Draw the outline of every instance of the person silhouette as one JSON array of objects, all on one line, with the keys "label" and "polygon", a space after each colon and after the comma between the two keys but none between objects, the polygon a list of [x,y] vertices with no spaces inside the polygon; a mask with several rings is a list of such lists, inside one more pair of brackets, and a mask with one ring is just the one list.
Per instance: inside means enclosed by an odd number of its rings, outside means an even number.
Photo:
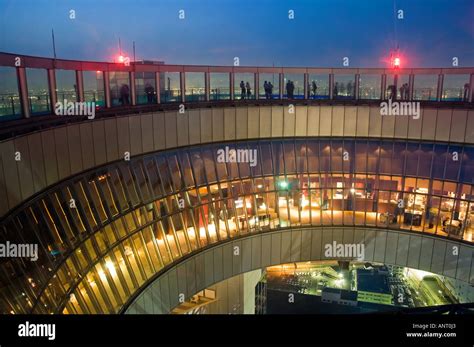
[{"label": "person silhouette", "polygon": [[126,105],[130,104],[129,97],[130,92],[129,88],[127,84],[123,84],[121,87],[120,92],[120,98],[122,105]]},{"label": "person silhouette", "polygon": [[251,87],[249,83],[250,82],[246,82],[246,85],[245,85],[247,93],[247,99],[250,99],[251,97]]},{"label": "person silhouette", "polygon": [[246,91],[245,88],[245,84],[242,80],[240,83],[241,93],[241,100],[245,98]]},{"label": "person silhouette", "polygon": [[403,100],[404,100],[405,96],[405,84],[404,84],[399,88],[400,92],[400,99]]},{"label": "person silhouette", "polygon": [[389,85],[387,88],[388,99],[393,100],[395,100],[396,93],[396,89],[395,85]]},{"label": "person silhouette", "polygon": [[469,100],[470,84],[468,83],[467,82],[464,86],[464,90],[463,101],[467,101]]},{"label": "person silhouette", "polygon": [[293,99],[294,87],[294,83],[290,80],[289,79],[286,85],[287,94],[287,98],[289,99]]},{"label": "person silhouette", "polygon": [[406,83],[404,84],[405,90],[405,92],[404,99],[407,100],[409,99],[409,87],[408,83]]},{"label": "person silhouette", "polygon": [[265,99],[269,99],[269,89],[268,82],[266,81],[264,81],[264,86],[263,84],[265,93]]},{"label": "person silhouette", "polygon": [[271,99],[273,98],[273,87],[274,87],[272,83],[270,82],[268,82],[268,98]]},{"label": "person silhouette", "polygon": [[145,87],[145,91],[147,98],[147,102],[149,103],[153,103],[154,89],[152,85],[148,83],[147,83]]}]

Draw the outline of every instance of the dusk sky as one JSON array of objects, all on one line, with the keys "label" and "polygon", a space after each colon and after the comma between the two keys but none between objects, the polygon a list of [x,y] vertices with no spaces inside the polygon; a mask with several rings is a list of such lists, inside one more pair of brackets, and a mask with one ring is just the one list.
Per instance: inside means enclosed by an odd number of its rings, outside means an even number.
[{"label": "dusk sky", "polygon": [[[120,36],[123,51],[132,57],[132,41],[136,42],[136,59],[162,60],[170,64],[232,65],[234,56],[240,57],[240,65],[274,66],[303,66],[342,67],[342,57],[349,57],[351,67],[386,67],[384,59],[398,42],[404,58],[403,65],[413,67],[451,67],[452,57],[459,57],[459,66],[474,66],[474,0],[396,0],[396,8],[404,10],[404,19],[394,21],[394,0],[309,0],[282,1],[276,0],[153,0],[0,0],[0,51],[39,56],[52,57],[51,28],[55,30],[57,57],[65,59],[111,61],[118,53],[118,40]],[[71,8],[76,11],[76,20],[68,19]],[[296,11],[294,20],[288,20],[289,9]],[[185,12],[185,20],[179,20],[178,13],[182,8]]]}]

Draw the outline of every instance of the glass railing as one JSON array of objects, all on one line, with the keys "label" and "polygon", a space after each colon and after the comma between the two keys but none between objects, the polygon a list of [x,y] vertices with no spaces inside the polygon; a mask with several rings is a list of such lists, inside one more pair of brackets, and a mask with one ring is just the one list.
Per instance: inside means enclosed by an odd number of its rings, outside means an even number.
[{"label": "glass railing", "polygon": [[104,92],[102,91],[84,91],[84,100],[88,102],[95,102],[96,106],[101,107],[105,107],[105,99]]},{"label": "glass railing", "polygon": [[160,100],[162,103],[177,102],[181,102],[181,90],[179,89],[166,89],[160,92]]},{"label": "glass railing", "polygon": [[190,102],[205,101],[206,99],[206,93],[205,88],[199,87],[195,88],[186,88],[185,101]]},{"label": "glass railing", "polygon": [[41,94],[37,95],[29,95],[29,105],[30,113],[33,115],[40,115],[49,114],[51,111],[50,98],[49,94]]},{"label": "glass railing", "polygon": [[20,98],[18,94],[0,94],[0,119],[9,119],[20,118],[22,111]]},{"label": "glass railing", "polygon": [[[160,80],[160,94],[158,99],[153,87],[153,93],[146,93],[143,83],[137,83],[135,93],[130,89],[126,97],[121,97],[119,90],[124,83],[131,89],[130,81],[134,70],[133,64],[128,68],[119,67],[120,72],[115,71],[118,64],[106,63],[98,63],[98,71],[82,71],[81,61],[74,62],[68,61],[71,70],[58,70],[56,74],[67,72],[70,77],[67,89],[63,88],[57,91],[57,100],[77,100],[79,95],[84,95],[84,101],[95,101],[99,107],[142,105],[159,103],[217,101],[224,100],[275,100],[280,98],[292,100],[328,100],[370,100],[375,101],[380,99],[415,100],[433,102],[444,102],[473,103],[472,86],[474,79],[474,68],[395,69],[320,69],[316,74],[312,68],[239,67],[238,71],[233,67],[191,66],[160,65],[158,71],[156,65],[150,65],[150,70],[146,71],[147,65],[140,65],[140,73],[154,74],[147,81],[154,81],[157,72]],[[5,120],[23,115],[22,109],[34,116],[52,113],[51,97],[47,91],[54,89],[45,69],[27,66],[19,68],[3,63],[2,67],[8,74],[8,79],[18,78],[18,92],[11,92],[11,81],[0,80],[0,119]],[[102,71],[109,71],[109,83],[105,83],[104,90],[90,90],[92,84],[102,85]],[[83,80],[87,85],[86,90],[78,90],[85,84],[80,82],[80,73],[71,74],[74,72],[82,72]],[[273,86],[269,93],[264,86],[264,81],[271,81]],[[28,61],[35,67],[34,61],[41,58],[29,57]],[[0,56],[6,55],[4,61],[10,61],[11,56],[0,52]],[[242,92],[241,81],[245,83],[245,93]],[[22,100],[28,100],[29,105],[22,105]],[[180,83],[187,80],[186,87]],[[20,90],[27,94],[21,96]],[[74,84],[73,76],[78,80]],[[75,62],[77,69],[73,70]],[[106,95],[111,96],[108,101]]]},{"label": "glass railing", "polygon": [[211,89],[210,92],[210,100],[214,101],[223,100],[230,100],[230,88],[226,87],[228,88],[219,88]]}]

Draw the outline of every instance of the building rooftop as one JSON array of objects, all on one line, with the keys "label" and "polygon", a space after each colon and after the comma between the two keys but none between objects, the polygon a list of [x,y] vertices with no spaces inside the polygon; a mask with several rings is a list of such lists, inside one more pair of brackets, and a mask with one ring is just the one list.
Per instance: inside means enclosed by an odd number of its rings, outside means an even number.
[{"label": "building rooftop", "polygon": [[363,291],[379,293],[384,293],[389,294],[390,290],[388,282],[387,275],[379,273],[376,269],[356,269],[357,279],[357,291]]}]

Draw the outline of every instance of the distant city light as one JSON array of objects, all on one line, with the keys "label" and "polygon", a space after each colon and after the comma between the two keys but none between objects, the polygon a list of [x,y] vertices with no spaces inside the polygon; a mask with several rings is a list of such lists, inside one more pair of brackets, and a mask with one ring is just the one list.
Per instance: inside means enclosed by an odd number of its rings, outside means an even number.
[{"label": "distant city light", "polygon": [[281,181],[278,183],[279,187],[284,189],[288,188],[288,182],[285,181]]}]

